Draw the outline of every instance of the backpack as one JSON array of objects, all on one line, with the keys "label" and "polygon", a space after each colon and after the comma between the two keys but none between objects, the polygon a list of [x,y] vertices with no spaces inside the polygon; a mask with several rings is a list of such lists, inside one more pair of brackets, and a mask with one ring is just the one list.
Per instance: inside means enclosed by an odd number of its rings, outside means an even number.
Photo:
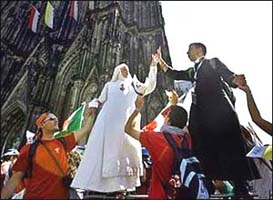
[{"label": "backpack", "polygon": [[175,153],[173,166],[172,175],[167,185],[164,186],[165,191],[168,199],[209,199],[209,195],[207,187],[205,180],[205,176],[202,170],[198,159],[194,156],[192,151],[189,147],[185,138],[182,142],[182,148],[178,147],[176,143],[170,134],[166,132],[162,132],[165,138]]},{"label": "backpack", "polygon": [[[224,81],[222,77],[220,77],[221,81],[221,84],[223,89],[225,93],[229,99],[233,106],[235,106],[236,98],[234,94],[233,93],[232,89],[226,81]],[[215,71],[216,69],[216,64],[214,59],[210,59],[209,62],[211,66]]]},{"label": "backpack", "polygon": [[[37,140],[33,142],[30,146],[29,153],[28,152],[28,157],[29,167],[26,172],[24,178],[31,178],[32,176],[33,161],[33,157],[35,153],[40,142]],[[62,137],[56,139],[59,141],[60,141],[63,146],[64,146],[65,150],[67,149],[67,145],[65,139]]]}]

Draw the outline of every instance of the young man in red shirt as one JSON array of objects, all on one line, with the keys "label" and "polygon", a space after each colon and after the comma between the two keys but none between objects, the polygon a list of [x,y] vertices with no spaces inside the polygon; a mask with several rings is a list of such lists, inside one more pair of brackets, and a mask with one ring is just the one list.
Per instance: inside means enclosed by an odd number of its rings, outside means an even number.
[{"label": "young man in red shirt", "polygon": [[186,140],[191,148],[191,142],[189,134],[182,129],[186,126],[187,120],[187,114],[186,110],[179,106],[176,106],[177,100],[177,96],[174,91],[169,98],[171,105],[168,109],[167,114],[164,115],[164,124],[160,132],[148,131],[144,131],[138,130],[135,126],[135,121],[141,110],[143,106],[144,102],[143,97],[139,96],[138,97],[135,103],[136,109],[129,118],[125,126],[125,132],[134,138],[140,141],[140,142],[150,153],[152,161],[153,161],[152,172],[151,188],[150,189],[149,198],[154,199],[166,199],[166,195],[164,190],[163,185],[167,185],[172,173],[174,154],[172,149],[169,145],[162,132],[167,132],[171,134],[177,145],[181,144],[183,138],[187,139]]},{"label": "young man in red shirt", "polygon": [[[54,133],[59,130],[58,121],[57,117],[51,113],[44,113],[37,118],[36,123],[38,129],[36,137],[39,141],[39,143],[32,159],[32,166],[31,177],[27,177],[25,183],[25,192],[24,199],[68,199],[69,195],[68,187],[64,186],[63,179],[64,175],[69,169],[66,154],[71,151],[80,140],[86,135],[91,132],[95,111],[94,109],[90,108],[88,114],[86,117],[84,125],[80,130],[65,137],[64,137],[66,149],[59,139],[54,138]],[[29,158],[30,144],[26,144],[21,150],[18,158],[12,169],[13,171],[13,175],[1,192],[1,199],[9,199],[15,190],[17,185],[20,183],[30,166]]]}]

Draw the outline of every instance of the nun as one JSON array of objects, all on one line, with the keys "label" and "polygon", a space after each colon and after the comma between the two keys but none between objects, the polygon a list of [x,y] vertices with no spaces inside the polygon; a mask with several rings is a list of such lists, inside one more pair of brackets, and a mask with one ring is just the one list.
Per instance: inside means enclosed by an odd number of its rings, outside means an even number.
[{"label": "nun", "polygon": [[[157,60],[153,54],[148,76],[144,83],[140,82],[136,76],[132,78],[127,65],[123,63],[115,67],[111,81],[106,83],[99,97],[94,99],[89,103],[89,107],[93,107],[97,108],[101,107],[87,143],[83,158],[80,164],[76,175],[72,183],[71,187],[90,191],[104,193],[111,193],[124,194],[125,191],[134,191],[140,184],[140,177],[143,172],[141,148],[141,144],[136,140],[124,132],[124,127],[127,120],[135,108],[135,101],[138,95],[147,95],[153,92],[156,86],[157,66]],[[140,118],[138,123],[140,126]]]}]

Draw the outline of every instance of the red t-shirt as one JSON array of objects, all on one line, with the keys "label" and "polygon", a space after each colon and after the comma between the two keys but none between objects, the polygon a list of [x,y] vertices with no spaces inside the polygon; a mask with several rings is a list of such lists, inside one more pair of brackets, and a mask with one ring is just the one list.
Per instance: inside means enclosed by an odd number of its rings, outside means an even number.
[{"label": "red t-shirt", "polygon": [[[143,146],[146,147],[150,154],[153,164],[152,168],[152,172],[151,189],[149,194],[149,198],[154,199],[165,199],[165,193],[162,184],[167,184],[171,176],[173,165],[174,154],[172,149],[169,145],[162,132],[156,132],[148,131],[146,132],[142,132],[140,136],[140,141]],[[181,144],[182,140],[182,137],[177,135],[172,135],[173,139],[175,140],[177,144]],[[186,133],[186,138],[188,142],[191,148],[191,142],[190,135]]]},{"label": "red t-shirt", "polygon": [[[24,198],[27,199],[67,199],[69,194],[68,189],[64,185],[62,181],[63,174],[60,170],[55,162],[46,149],[43,145],[39,144],[33,157],[32,177],[26,179],[25,185],[26,191]],[[66,152],[62,143],[59,140],[55,139],[53,140],[43,140],[44,144],[51,150],[51,152],[59,162],[65,173],[68,169],[68,164],[67,159]],[[15,171],[22,171],[26,172],[29,166],[28,155],[30,147],[30,144],[27,144],[21,149],[20,154],[17,160],[12,169]],[[69,152],[75,147],[76,143],[74,133],[64,137],[67,147],[67,152]]]}]

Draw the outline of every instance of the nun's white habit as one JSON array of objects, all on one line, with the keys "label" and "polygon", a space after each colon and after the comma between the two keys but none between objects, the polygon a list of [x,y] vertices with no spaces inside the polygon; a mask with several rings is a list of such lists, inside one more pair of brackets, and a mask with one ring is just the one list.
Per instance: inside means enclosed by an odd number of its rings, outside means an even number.
[{"label": "nun's white habit", "polygon": [[[156,83],[157,67],[153,63],[150,67],[149,74],[144,83],[139,82],[136,77],[132,78],[129,72],[128,66],[125,64],[120,64],[115,69],[111,81],[106,83],[99,98],[89,103],[89,107],[92,107],[96,104],[101,103],[103,104],[89,137],[83,159],[80,164],[76,175],[71,186],[89,191],[110,192],[128,190],[135,190],[135,187],[140,185],[140,179],[139,177],[142,172],[142,165],[141,144],[136,140],[124,132],[124,127],[127,120],[135,108],[135,101],[138,93],[146,95],[151,93],[156,88]],[[122,67],[126,67],[128,71],[128,75],[125,79],[120,72]]]}]

